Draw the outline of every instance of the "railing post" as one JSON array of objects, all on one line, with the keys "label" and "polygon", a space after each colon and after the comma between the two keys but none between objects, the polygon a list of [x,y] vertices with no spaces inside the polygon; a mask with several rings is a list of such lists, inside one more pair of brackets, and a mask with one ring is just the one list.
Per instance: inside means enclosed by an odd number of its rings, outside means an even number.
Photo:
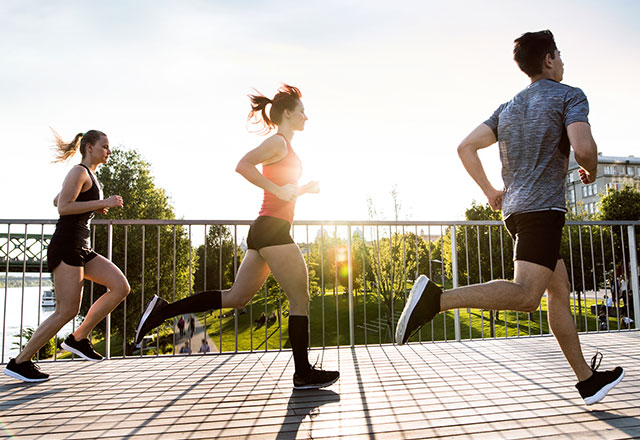
[{"label": "railing post", "polygon": [[[453,288],[458,288],[458,269],[457,252],[456,229],[455,225],[451,225],[451,248],[452,270],[452,280]],[[454,309],[454,323],[455,337],[456,341],[461,341],[461,334],[460,313],[459,309]]]},{"label": "railing post", "polygon": [[[105,332],[106,336],[105,343],[105,355],[106,359],[110,359],[110,343],[111,321],[111,312],[106,317],[106,327]],[[112,227],[112,223],[108,224],[107,249],[107,258],[110,262],[112,259],[112,235],[113,231]]]},{"label": "railing post", "polygon": [[348,225],[348,247],[347,251],[348,257],[348,287],[349,309],[349,321],[350,343],[352,347],[355,345],[354,314],[353,293],[353,282],[352,259],[352,248],[351,225]]},{"label": "railing post", "polygon": [[628,241],[629,245],[631,286],[632,291],[634,308],[635,328],[640,330],[640,303],[639,280],[637,252],[638,252],[636,245],[635,229],[633,225],[628,225]]}]

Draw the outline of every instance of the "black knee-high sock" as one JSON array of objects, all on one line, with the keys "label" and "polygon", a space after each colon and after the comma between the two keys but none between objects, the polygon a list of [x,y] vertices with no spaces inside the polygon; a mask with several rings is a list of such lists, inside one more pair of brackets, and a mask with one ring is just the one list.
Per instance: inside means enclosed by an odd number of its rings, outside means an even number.
[{"label": "black knee-high sock", "polygon": [[301,374],[305,374],[309,371],[310,367],[308,359],[308,355],[309,321],[307,315],[289,315],[289,337],[292,348],[296,373]]},{"label": "black knee-high sock", "polygon": [[210,291],[205,291],[196,293],[186,298],[169,304],[160,310],[162,320],[164,320],[176,316],[189,313],[205,312],[211,310],[216,310],[221,308],[221,291],[217,290]]}]

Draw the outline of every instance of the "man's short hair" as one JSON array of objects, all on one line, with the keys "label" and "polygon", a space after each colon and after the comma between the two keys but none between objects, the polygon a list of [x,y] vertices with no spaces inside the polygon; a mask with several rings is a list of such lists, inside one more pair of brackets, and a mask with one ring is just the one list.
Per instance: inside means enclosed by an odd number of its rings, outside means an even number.
[{"label": "man's short hair", "polygon": [[538,74],[542,73],[542,64],[547,54],[550,54],[553,60],[555,57],[555,50],[557,50],[553,35],[549,30],[534,32],[528,32],[522,35],[514,41],[514,59],[517,63],[520,69],[530,77],[533,77]]}]

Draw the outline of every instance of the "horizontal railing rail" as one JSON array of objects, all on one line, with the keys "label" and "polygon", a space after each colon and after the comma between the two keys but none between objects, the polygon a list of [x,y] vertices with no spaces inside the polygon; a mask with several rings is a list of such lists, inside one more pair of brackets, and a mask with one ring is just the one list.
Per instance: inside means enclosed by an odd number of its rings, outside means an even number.
[{"label": "horizontal railing rail", "polygon": [[[395,326],[415,278],[423,273],[447,289],[513,276],[513,241],[500,221],[344,221],[296,220],[291,232],[308,266],[310,294],[310,346],[315,347],[392,343]],[[215,311],[195,316],[193,332],[189,328],[190,315],[184,317],[187,323],[181,331],[175,319],[148,336],[140,347],[132,345],[133,333],[147,302],[156,294],[171,302],[201,290],[231,288],[246,248],[245,239],[252,220],[97,220],[92,223],[92,243],[96,251],[114,262],[127,277],[132,287],[130,295],[92,333],[93,342],[107,357],[176,354],[190,341],[192,351],[198,351],[198,343],[220,353],[284,349],[288,347],[287,296],[271,276],[245,308]],[[640,317],[637,234],[640,221],[567,221],[563,233],[562,253],[571,285],[571,309],[579,332],[624,331],[640,328],[636,317]],[[50,312],[52,280],[46,270],[46,248],[57,220],[0,219],[0,271],[4,271],[2,290],[2,363],[23,346],[30,333]],[[545,295],[536,313],[463,309],[440,314],[411,340],[422,342],[539,336],[550,334]],[[104,291],[102,286],[86,282],[81,316]],[[54,340],[50,352],[40,352],[44,358],[63,358]],[[62,336],[76,329],[76,319],[60,332]]]}]

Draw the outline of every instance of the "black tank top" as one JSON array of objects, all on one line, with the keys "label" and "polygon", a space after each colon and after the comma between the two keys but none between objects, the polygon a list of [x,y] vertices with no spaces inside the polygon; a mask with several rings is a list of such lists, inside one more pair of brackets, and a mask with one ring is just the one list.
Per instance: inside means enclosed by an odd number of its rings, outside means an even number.
[{"label": "black tank top", "polygon": [[[95,215],[94,211],[88,211],[88,212],[77,214],[61,215],[57,223],[53,239],[56,238],[74,246],[81,246],[90,247],[90,229],[89,227],[90,221]],[[92,185],[88,190],[79,193],[75,201],[79,202],[96,200],[100,200],[102,195],[100,188],[92,172],[83,164],[79,164],[87,170],[92,181]]]}]

